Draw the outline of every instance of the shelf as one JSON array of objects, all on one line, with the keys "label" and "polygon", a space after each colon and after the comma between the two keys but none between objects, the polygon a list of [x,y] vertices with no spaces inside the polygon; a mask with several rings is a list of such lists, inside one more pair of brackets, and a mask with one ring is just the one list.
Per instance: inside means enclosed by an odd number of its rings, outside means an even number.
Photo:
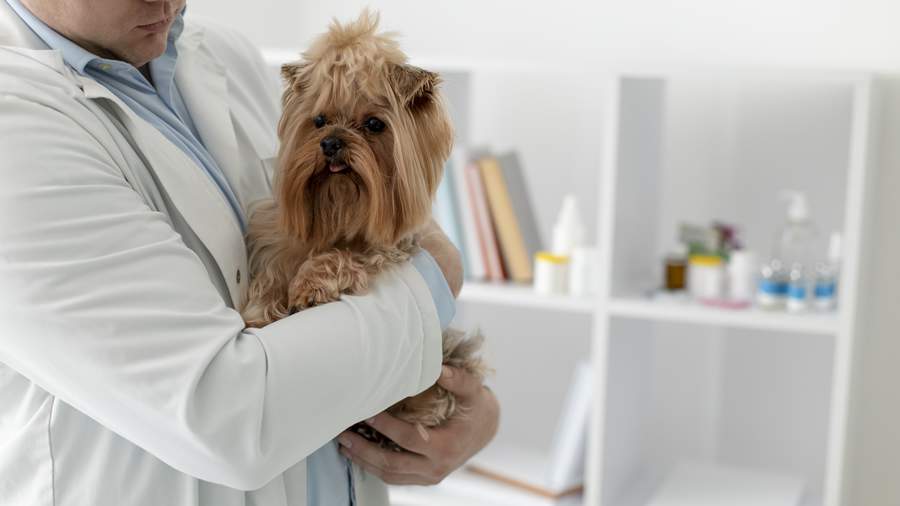
[{"label": "shelf", "polygon": [[636,297],[632,298],[614,298],[610,301],[608,310],[611,316],[655,321],[688,323],[728,327],[831,335],[837,333],[839,325],[838,313],[820,314],[813,313],[805,314],[793,314],[782,312],[771,312],[755,308],[741,309],[729,309],[713,307],[685,301],[660,301]]},{"label": "shelf", "polygon": [[451,475],[439,484],[431,487],[407,486],[390,486],[391,505],[397,506],[572,506],[583,506],[582,496],[568,497],[555,501],[511,487],[490,479],[485,478],[463,469]]},{"label": "shelf", "polygon": [[551,310],[587,314],[591,314],[594,309],[595,303],[594,299],[589,297],[577,297],[557,295],[543,295],[535,293],[531,285],[519,285],[507,283],[493,283],[465,281],[458,300],[465,302],[488,303],[508,306]]},{"label": "shelf", "polygon": [[[607,310],[611,316],[656,321],[689,323],[704,325],[832,335],[837,332],[839,320],[837,313],[819,314],[814,313],[798,314],[765,311],[757,308],[739,309],[729,309],[703,305],[688,301],[653,300],[639,297],[620,297],[611,299]],[[589,315],[595,310],[595,299],[589,297],[579,298],[568,296],[536,294],[530,285],[517,285],[505,283],[469,282],[464,284],[459,300],[468,303],[482,303],[567,312]]]}]

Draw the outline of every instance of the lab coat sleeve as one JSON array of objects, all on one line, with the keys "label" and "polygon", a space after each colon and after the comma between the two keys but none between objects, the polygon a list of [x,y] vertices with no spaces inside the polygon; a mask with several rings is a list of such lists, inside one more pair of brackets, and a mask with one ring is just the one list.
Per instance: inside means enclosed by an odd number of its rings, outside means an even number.
[{"label": "lab coat sleeve", "polygon": [[0,94],[0,322],[0,359],[63,401],[182,472],[235,489],[252,490],[262,486],[352,424],[432,385],[440,373],[441,341],[439,320],[428,288],[416,269],[408,263],[380,274],[368,295],[343,297],[340,301],[304,311],[260,329],[245,329],[239,314],[224,304],[199,258],[184,243],[163,214],[151,210],[129,186],[102,147],[73,117],[48,106]]}]

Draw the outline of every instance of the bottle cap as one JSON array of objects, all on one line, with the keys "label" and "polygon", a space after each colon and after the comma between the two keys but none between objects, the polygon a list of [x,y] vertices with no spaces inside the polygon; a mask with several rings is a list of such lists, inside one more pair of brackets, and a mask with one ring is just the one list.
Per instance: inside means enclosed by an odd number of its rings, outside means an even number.
[{"label": "bottle cap", "polygon": [[535,254],[535,259],[539,261],[546,262],[554,264],[563,264],[568,263],[569,257],[562,255],[556,255],[552,253],[545,251],[540,251]]},{"label": "bottle cap", "polygon": [[714,255],[693,255],[689,257],[689,262],[691,265],[714,266],[718,266],[723,264],[723,260],[721,257]]}]

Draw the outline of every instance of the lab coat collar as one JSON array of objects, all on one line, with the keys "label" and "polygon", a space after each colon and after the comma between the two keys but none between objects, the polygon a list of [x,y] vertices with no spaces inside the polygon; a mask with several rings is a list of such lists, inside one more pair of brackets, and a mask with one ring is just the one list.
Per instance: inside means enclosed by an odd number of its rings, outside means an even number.
[{"label": "lab coat collar", "polygon": [[61,53],[50,49],[21,19],[8,3],[4,0],[0,0],[0,46],[27,56],[63,74],[65,66]]}]

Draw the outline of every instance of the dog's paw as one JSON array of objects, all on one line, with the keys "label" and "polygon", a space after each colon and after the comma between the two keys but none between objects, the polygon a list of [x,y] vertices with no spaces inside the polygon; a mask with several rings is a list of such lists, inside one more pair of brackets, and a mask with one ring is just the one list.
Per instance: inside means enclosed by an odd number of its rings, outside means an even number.
[{"label": "dog's paw", "polygon": [[303,309],[335,301],[340,298],[340,292],[336,283],[332,280],[299,275],[291,285],[289,293],[291,306],[299,309]]}]

